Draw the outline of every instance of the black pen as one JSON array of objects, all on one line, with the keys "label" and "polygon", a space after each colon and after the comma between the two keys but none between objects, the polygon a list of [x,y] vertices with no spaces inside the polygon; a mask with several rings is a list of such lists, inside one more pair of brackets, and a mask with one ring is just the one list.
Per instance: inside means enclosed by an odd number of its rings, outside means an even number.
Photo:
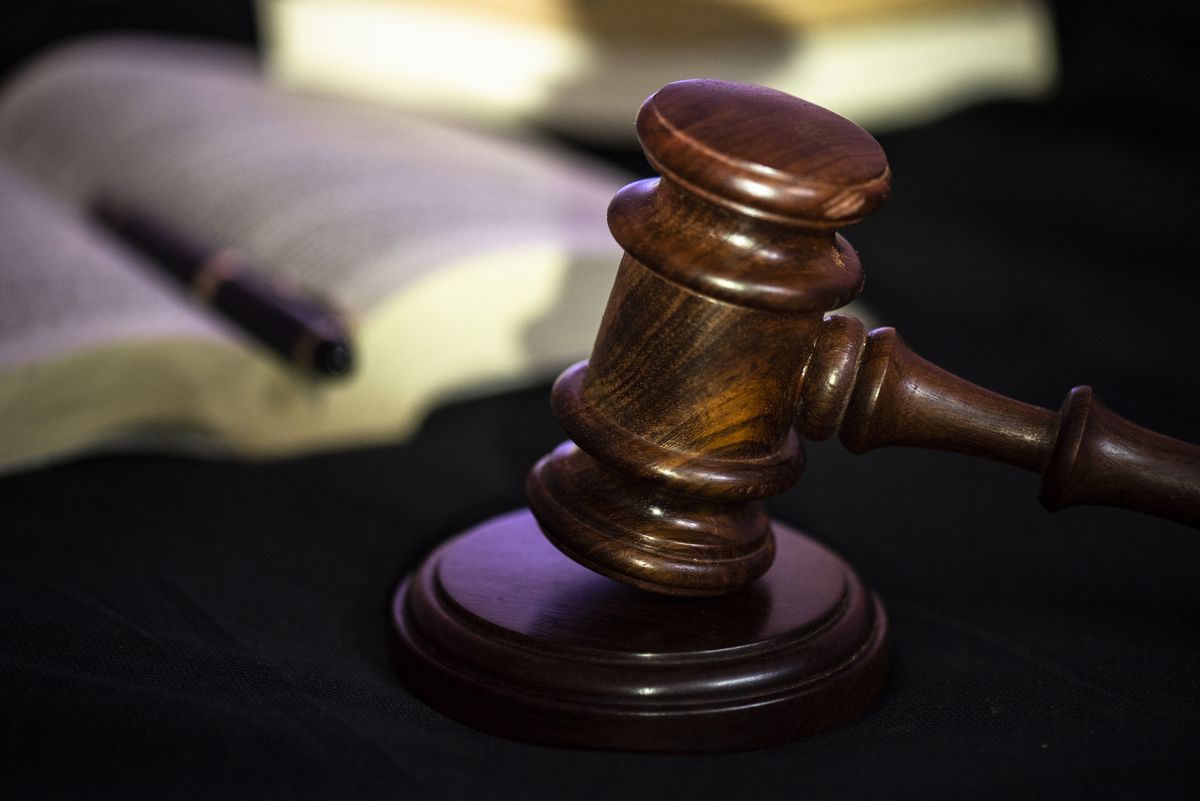
[{"label": "black pen", "polygon": [[150,262],[186,286],[201,300],[221,313],[255,338],[297,366],[325,375],[340,376],[349,372],[353,361],[348,334],[336,313],[322,304],[259,275],[234,250],[206,247],[151,216],[109,196],[101,196],[92,205],[93,214],[110,230],[149,258]]}]

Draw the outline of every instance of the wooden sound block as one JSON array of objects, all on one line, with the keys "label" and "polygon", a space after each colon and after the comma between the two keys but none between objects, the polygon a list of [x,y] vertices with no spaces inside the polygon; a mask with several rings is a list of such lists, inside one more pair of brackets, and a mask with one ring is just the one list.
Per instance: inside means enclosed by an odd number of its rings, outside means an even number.
[{"label": "wooden sound block", "polygon": [[563,555],[548,542],[527,509],[489,520],[443,545],[398,589],[393,606],[402,678],[413,692],[446,715],[493,734],[524,741],[587,748],[690,752],[739,750],[767,746],[842,724],[866,708],[881,690],[886,672],[887,620],[880,602],[840,557],[782,523],[772,523],[778,547],[774,563],[761,579],[737,593],[700,599],[653,594],[592,572]]}]

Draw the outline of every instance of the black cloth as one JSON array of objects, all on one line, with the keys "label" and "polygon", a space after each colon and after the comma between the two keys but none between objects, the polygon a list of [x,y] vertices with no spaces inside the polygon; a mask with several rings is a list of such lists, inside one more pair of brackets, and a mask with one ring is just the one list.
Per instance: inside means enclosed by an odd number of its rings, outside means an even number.
[{"label": "black cloth", "polygon": [[[0,788],[11,798],[835,798],[840,799],[1195,798],[1200,790],[1200,541],[1195,530],[1119,510],[1075,509],[1050,516],[1036,504],[1037,476],[952,455],[898,449],[851,457],[835,443],[810,447],[807,474],[795,489],[770,503],[773,514],[813,534],[847,557],[881,596],[892,619],[891,678],[874,708],[840,729],[761,751],[733,755],[663,756],[563,750],[504,741],[451,722],[413,698],[394,676],[388,606],[395,585],[436,543],[488,516],[521,505],[524,471],[560,438],[541,387],[441,409],[408,444],[257,464],[226,464],[144,454],[93,458],[0,479]],[[1054,104],[990,106],[884,140],[896,177],[892,200],[871,220],[846,232],[867,268],[866,301],[922,354],[973,381],[1055,409],[1068,387],[1088,381],[1116,412],[1163,432],[1198,442],[1195,244],[1195,101],[1156,84],[1149,105],[1134,101],[1131,81],[1103,86],[1082,78],[1076,61],[1067,63],[1065,88]],[[1078,25],[1067,32],[1069,58],[1094,46]],[[1168,68],[1162,80],[1188,82]]]},{"label": "black cloth", "polygon": [[584,752],[518,744],[472,731],[429,710],[396,680],[390,661],[389,598],[397,582],[436,542],[488,515],[520,504],[521,469],[558,438],[540,389],[446,409],[408,445],[246,467],[149,456],[98,458],[0,481],[5,536],[0,539],[0,774],[15,798],[652,798],[1072,798],[1186,798],[1199,786],[1200,656],[1200,547],[1196,531],[1119,511],[1087,509],[1047,515],[1034,503],[1034,476],[954,456],[898,450],[854,457],[832,445],[810,448],[809,473],[796,489],[772,504],[775,515],[804,527],[848,557],[882,596],[892,620],[892,676],[876,706],[846,727],[777,747],[745,754],[678,757]]}]

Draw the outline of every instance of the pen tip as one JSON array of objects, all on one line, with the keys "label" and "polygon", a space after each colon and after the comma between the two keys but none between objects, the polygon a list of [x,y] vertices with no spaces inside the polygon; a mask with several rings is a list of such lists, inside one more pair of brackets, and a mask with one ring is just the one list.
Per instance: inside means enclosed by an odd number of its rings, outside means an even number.
[{"label": "pen tip", "polygon": [[349,347],[344,342],[330,341],[319,343],[314,352],[315,367],[320,370],[330,375],[343,375],[350,371],[352,364],[352,359]]}]

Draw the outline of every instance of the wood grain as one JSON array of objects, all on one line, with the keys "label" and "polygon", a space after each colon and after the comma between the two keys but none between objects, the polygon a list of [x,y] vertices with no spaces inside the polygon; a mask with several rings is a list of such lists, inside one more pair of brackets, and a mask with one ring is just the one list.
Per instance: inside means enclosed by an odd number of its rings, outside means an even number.
[{"label": "wood grain", "polygon": [[609,208],[609,226],[625,252],[590,360],[566,370],[551,392],[553,409],[570,438],[537,464],[526,480],[530,511],[494,519],[444,545],[398,590],[393,608],[400,668],[409,687],[448,715],[501,736],[559,745],[665,751],[726,750],[763,746],[833,726],[866,709],[883,685],[888,625],[878,600],[839,558],[767,516],[761,499],[789,489],[804,469],[803,437],[820,440],[835,436],[856,453],[887,445],[935,448],[998,460],[1044,474],[1043,500],[1051,509],[1080,502],[1122,505],[1197,524],[1200,510],[1200,449],[1141,429],[1102,407],[1086,387],[1073,389],[1060,413],[999,396],[959,378],[914,355],[891,328],[867,332],[856,318],[825,313],[852,299],[862,288],[862,268],[851,246],[834,231],[874,210],[886,196],[891,176],[882,152],[870,135],[823,109],[769,90],[708,80],[671,84],[645,102],[636,124],[648,158],[663,175],[622,189]]},{"label": "wood grain", "polygon": [[891,444],[957,452],[1006,463],[1043,474],[1042,503],[1052,510],[1080,504],[1107,505],[1134,509],[1200,527],[1200,448],[1140,427],[1109,411],[1086,386],[1072,388],[1059,413],[1013,400],[964,381],[914,354],[891,327],[867,333],[856,318],[832,314],[821,326],[800,379],[802,388],[796,423],[806,439],[823,440],[835,435],[855,454]]},{"label": "wood grain", "polygon": [[406,685],[443,712],[474,727],[506,737],[561,746],[650,751],[721,751],[763,747],[844,723],[868,705],[882,687],[886,671],[886,618],[877,599],[835,554],[778,523],[779,553],[774,567],[748,591],[718,598],[682,599],[643,592],[595,574],[567,559],[542,538],[529,514],[523,511],[494,519],[440,547],[397,592],[392,613],[398,637],[397,663]]},{"label": "wood grain", "polygon": [[575,446],[560,448],[534,467],[528,482],[529,503],[547,537],[564,552],[598,572],[656,592],[704,596],[736,591],[751,582],[771,564],[772,534],[760,501],[798,481],[805,461],[799,435],[816,441],[836,435],[854,453],[888,445],[940,449],[1001,461],[1045,474],[1042,501],[1052,509],[1085,502],[1125,506],[1196,525],[1200,519],[1200,450],[1139,428],[1110,413],[1078,388],[1062,414],[1009,399],[958,378],[913,354],[892,328],[867,333],[853,317],[824,315],[860,293],[863,273],[856,253],[834,229],[856,222],[886,200],[891,174],[881,148],[865,131],[824,109],[769,89],[707,80],[672,83],[646,101],[636,120],[646,157],[662,176],[626,186],[609,207],[609,226],[625,253],[590,360],[568,370],[554,387],[553,407]]},{"label": "wood grain", "polygon": [[530,504],[548,538],[573,558],[602,573],[659,592],[684,595],[722,594],[744,586],[768,569],[773,551],[771,528],[759,500],[791,487],[803,470],[803,452],[794,428],[798,370],[826,311],[850,301],[862,287],[862,271],[856,253],[833,229],[861,218],[885,198],[891,176],[879,145],[863,130],[823,109],[779,92],[718,81],[687,81],[668,85],[644,104],[636,124],[648,158],[663,177],[635,183],[618,193],[609,209],[609,227],[626,252],[589,362],[567,371],[554,388],[552,403],[575,448],[561,448],[536,466],[528,482]]}]

